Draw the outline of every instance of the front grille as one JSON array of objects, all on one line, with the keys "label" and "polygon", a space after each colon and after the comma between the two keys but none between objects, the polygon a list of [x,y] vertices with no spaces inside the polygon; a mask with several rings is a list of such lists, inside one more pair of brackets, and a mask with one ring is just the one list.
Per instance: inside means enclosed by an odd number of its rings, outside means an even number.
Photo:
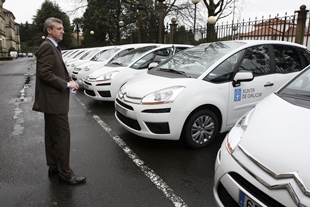
[{"label": "front grille", "polygon": [[84,90],[86,94],[91,96],[95,96],[95,92],[91,90],[86,89]]},{"label": "front grille", "polygon": [[283,205],[266,194],[260,190],[252,184],[245,179],[240,175],[234,172],[232,172],[228,174],[241,186],[252,195],[263,203],[268,206],[277,207],[284,207],[284,205]]},{"label": "front grille", "polygon": [[149,129],[152,133],[159,134],[169,134],[170,132],[169,126],[167,122],[158,123],[154,123],[146,122],[146,124]]},{"label": "front grille", "polygon": [[96,84],[96,86],[107,86],[112,84],[110,83],[99,83],[101,84]]},{"label": "front grille", "polygon": [[92,86],[91,85],[91,83],[84,81],[84,84]]},{"label": "front grille", "polygon": [[122,102],[118,99],[116,99],[116,102],[120,105],[129,110],[133,111],[134,110],[133,107],[130,106]]},{"label": "front grille", "polygon": [[72,80],[75,81],[78,79],[73,77],[72,76]]},{"label": "front grille", "polygon": [[141,128],[139,124],[136,120],[131,119],[123,115],[117,111],[116,110],[116,115],[124,124],[133,129],[138,130],[139,130],[140,132]]},{"label": "front grille", "polygon": [[223,183],[219,183],[219,185],[217,189],[219,198],[220,199],[222,204],[226,207],[226,206],[229,207],[241,207],[238,204],[231,196],[227,191],[223,185],[221,184]]},{"label": "front grille", "polygon": [[99,93],[101,97],[111,97],[111,95],[110,91],[98,91],[98,93]]},{"label": "front grille", "polygon": [[164,108],[162,109],[149,109],[141,111],[144,113],[170,113],[170,110],[172,109],[168,108]]}]

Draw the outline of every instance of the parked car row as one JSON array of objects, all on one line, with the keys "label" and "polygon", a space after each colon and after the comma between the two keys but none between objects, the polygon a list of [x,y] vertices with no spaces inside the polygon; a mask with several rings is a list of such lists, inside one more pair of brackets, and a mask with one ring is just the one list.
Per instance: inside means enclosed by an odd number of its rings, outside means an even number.
[{"label": "parked car row", "polygon": [[10,56],[17,58],[18,57],[33,57],[33,53],[18,53],[15,51],[11,51],[10,54]]},{"label": "parked car row", "polygon": [[[213,191],[218,206],[310,206],[310,186],[308,173],[310,169],[305,163],[304,158],[310,155],[307,149],[308,144],[308,129],[306,125],[310,106],[310,53],[305,46],[289,42],[266,40],[244,40],[206,43],[197,46],[158,44],[116,46],[103,48],[80,49],[75,51],[66,51],[64,58],[68,64],[76,64],[70,73],[72,78],[83,85],[85,95],[96,100],[115,101],[115,117],[122,127],[139,136],[153,139],[182,140],[191,148],[202,148],[208,146],[216,138],[219,133],[228,132],[216,159]],[[95,49],[102,52],[83,62],[76,59],[85,57]]]}]

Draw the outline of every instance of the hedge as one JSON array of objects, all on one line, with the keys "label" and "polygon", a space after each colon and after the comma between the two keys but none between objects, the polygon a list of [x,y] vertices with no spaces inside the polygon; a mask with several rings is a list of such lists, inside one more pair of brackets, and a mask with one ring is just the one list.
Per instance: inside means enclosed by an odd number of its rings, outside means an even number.
[{"label": "hedge", "polygon": [[0,57],[0,61],[13,60],[13,57],[9,56],[2,56],[4,57]]}]

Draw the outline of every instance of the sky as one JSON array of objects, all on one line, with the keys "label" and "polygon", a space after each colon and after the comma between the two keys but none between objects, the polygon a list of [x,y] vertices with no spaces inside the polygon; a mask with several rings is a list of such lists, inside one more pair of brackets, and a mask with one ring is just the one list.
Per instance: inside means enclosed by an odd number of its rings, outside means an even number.
[{"label": "sky", "polygon": [[[25,23],[27,20],[29,24],[33,22],[33,16],[37,14],[37,10],[39,10],[40,9],[42,4],[45,0],[5,0],[3,7],[13,13],[15,17],[15,22],[20,23]],[[58,5],[63,12],[66,12],[69,17],[71,21],[75,18],[78,17],[82,17],[83,13],[83,9],[78,12],[72,13],[69,12],[71,11],[78,6],[82,6],[75,3],[74,0],[51,0],[51,2],[58,4]]]},{"label": "sky", "polygon": [[[246,22],[250,17],[252,21],[256,17],[261,20],[263,15],[265,19],[270,16],[275,17],[278,13],[280,17],[285,16],[286,11],[288,15],[293,15],[295,10],[299,10],[299,7],[304,4],[306,5],[308,10],[310,9],[310,0],[236,0],[235,7],[235,19],[245,20]],[[15,17],[15,22],[20,23],[24,23],[28,20],[28,23],[32,23],[33,16],[36,15],[38,9],[40,9],[42,4],[45,0],[5,0],[3,7],[13,13]],[[64,12],[68,12],[76,7],[74,0],[53,0],[51,1],[57,3]],[[83,9],[81,11],[74,14],[67,13],[71,20],[77,17],[81,17],[83,13]],[[204,6],[201,1],[197,6],[198,7]],[[203,13],[205,12],[200,12],[201,15],[207,15]],[[226,20],[231,22],[232,18]]]}]

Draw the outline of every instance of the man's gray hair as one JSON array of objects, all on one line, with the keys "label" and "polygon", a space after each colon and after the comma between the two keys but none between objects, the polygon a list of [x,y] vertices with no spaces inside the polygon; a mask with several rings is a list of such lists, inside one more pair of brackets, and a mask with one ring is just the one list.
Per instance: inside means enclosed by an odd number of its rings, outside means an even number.
[{"label": "man's gray hair", "polygon": [[54,17],[49,17],[51,18],[46,19],[44,23],[44,26],[43,31],[46,36],[47,36],[48,32],[47,34],[47,28],[51,28],[52,30],[53,26],[53,22],[58,22],[56,23],[64,24],[61,22],[63,21],[59,19]]}]

